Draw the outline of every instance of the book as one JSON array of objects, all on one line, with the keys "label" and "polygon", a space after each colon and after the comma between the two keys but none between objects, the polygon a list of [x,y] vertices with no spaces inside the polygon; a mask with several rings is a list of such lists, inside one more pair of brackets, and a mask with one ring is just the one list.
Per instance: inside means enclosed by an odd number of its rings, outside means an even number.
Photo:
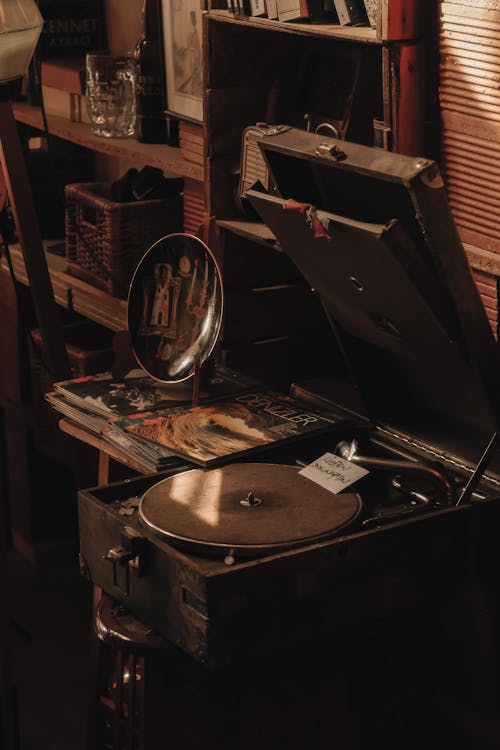
[{"label": "book", "polygon": [[88,114],[86,97],[82,95],[51,87],[43,84],[41,88],[44,108],[47,115],[55,115],[66,119],[73,122],[83,122],[89,124],[90,120]]},{"label": "book", "polygon": [[354,26],[367,25],[368,21],[363,3],[363,0],[334,0],[335,9],[336,9],[340,25],[350,25]]},{"label": "book", "polygon": [[373,122],[373,147],[386,150],[390,150],[391,146],[391,130],[390,126],[386,125],[384,121],[374,117]]},{"label": "book", "polygon": [[265,0],[267,16],[270,19],[278,19],[278,13],[277,0]]},{"label": "book", "polygon": [[264,0],[250,0],[249,4],[250,10],[250,16],[266,16],[266,6]]},{"label": "book", "polygon": [[41,81],[42,85],[51,87],[71,93],[85,95],[86,77],[85,58],[65,59],[43,60],[41,63]]},{"label": "book", "polygon": [[364,26],[368,25],[368,19],[363,0],[346,0],[348,10],[351,21],[351,26]]},{"label": "book", "polygon": [[377,22],[378,4],[378,0],[364,0],[364,5],[368,20],[369,25],[373,28],[376,28]]},{"label": "book", "polygon": [[278,19],[281,21],[289,21],[309,17],[309,9],[307,0],[277,0]]},{"label": "book", "polygon": [[[171,384],[163,384],[146,375],[141,369],[131,370],[125,378],[115,379],[109,372],[54,383],[54,392],[64,398],[65,402],[79,409],[105,418],[118,417],[138,412],[151,411],[174,405],[190,403],[192,398],[192,383],[186,382]],[[209,382],[209,391],[201,389],[200,398],[217,398],[223,395],[242,392],[260,385],[256,380],[228,368],[218,367]]]},{"label": "book", "polygon": [[267,389],[259,389],[193,407],[182,406],[157,410],[153,413],[136,413],[114,422],[115,426],[127,433],[165,447],[178,456],[200,466],[209,467],[308,437],[335,430],[344,423],[338,415],[324,410],[316,410],[290,397],[281,395]]}]

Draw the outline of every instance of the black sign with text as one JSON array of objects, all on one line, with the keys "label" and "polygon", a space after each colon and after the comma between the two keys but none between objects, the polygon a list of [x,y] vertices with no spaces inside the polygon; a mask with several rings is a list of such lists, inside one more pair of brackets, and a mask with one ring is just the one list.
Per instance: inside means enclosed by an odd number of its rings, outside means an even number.
[{"label": "black sign with text", "polygon": [[44,19],[44,25],[42,33],[37,49],[37,56],[41,59],[64,57],[77,57],[84,56],[88,50],[96,51],[106,49],[106,31],[104,7],[103,0],[40,0],[39,5],[40,11]]}]

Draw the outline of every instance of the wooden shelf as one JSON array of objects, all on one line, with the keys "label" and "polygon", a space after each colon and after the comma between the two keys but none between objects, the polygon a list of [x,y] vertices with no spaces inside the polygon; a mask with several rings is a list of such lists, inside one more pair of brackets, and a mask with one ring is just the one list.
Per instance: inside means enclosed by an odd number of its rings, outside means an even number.
[{"label": "wooden shelf", "polygon": [[[181,156],[180,149],[163,144],[143,144],[132,138],[127,139],[107,138],[96,136],[91,132],[89,125],[72,121],[51,114],[47,118],[49,133],[101,153],[123,158],[141,165],[149,165],[160,168],[164,171],[199,181],[204,181],[204,170],[203,166],[191,162]],[[17,101],[14,105],[15,120],[44,131],[43,119],[40,109]]]},{"label": "wooden shelf", "polygon": [[209,10],[208,15],[211,20],[255,28],[264,29],[302,35],[319,37],[334,38],[342,41],[373,44],[382,44],[377,35],[376,30],[368,26],[362,27],[342,26],[338,24],[317,24],[298,22],[286,22],[271,20],[267,18],[236,16],[225,10]]},{"label": "wooden shelf", "polygon": [[[112,296],[66,273],[66,258],[47,252],[46,256],[54,294],[57,303],[63,307],[80,314],[96,322],[113,331],[122,331],[127,329],[127,302]],[[27,285],[28,281],[22,251],[20,245],[11,245],[10,250],[15,276],[18,281]]]}]

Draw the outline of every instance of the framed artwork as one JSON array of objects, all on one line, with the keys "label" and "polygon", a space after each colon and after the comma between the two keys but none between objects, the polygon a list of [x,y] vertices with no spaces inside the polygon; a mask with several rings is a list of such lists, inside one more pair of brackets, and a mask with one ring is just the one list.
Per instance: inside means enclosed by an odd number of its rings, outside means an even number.
[{"label": "framed artwork", "polygon": [[185,118],[200,122],[203,117],[202,58],[202,14],[199,0],[162,0],[163,35],[167,100],[167,111]]}]

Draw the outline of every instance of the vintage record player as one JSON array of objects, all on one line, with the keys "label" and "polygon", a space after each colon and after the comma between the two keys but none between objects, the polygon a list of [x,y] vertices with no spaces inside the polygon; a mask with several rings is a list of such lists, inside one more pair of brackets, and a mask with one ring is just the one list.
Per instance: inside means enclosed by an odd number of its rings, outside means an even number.
[{"label": "vintage record player", "polygon": [[[277,189],[271,196],[257,186],[247,192],[248,199],[321,298],[344,357],[360,407],[344,400],[333,379],[297,384],[294,392],[337,415],[330,432],[207,471],[181,463],[170,471],[81,492],[79,497],[82,570],[91,580],[198,661],[217,666],[329,638],[354,626],[368,627],[448,596],[468,566],[484,564],[493,547],[487,541],[499,519],[500,475],[495,467],[499,412],[499,372],[496,346],[448,210],[441,178],[436,164],[291,129],[261,138],[260,144]],[[299,474],[300,468],[327,452],[369,469],[370,473],[337,495]]]}]

